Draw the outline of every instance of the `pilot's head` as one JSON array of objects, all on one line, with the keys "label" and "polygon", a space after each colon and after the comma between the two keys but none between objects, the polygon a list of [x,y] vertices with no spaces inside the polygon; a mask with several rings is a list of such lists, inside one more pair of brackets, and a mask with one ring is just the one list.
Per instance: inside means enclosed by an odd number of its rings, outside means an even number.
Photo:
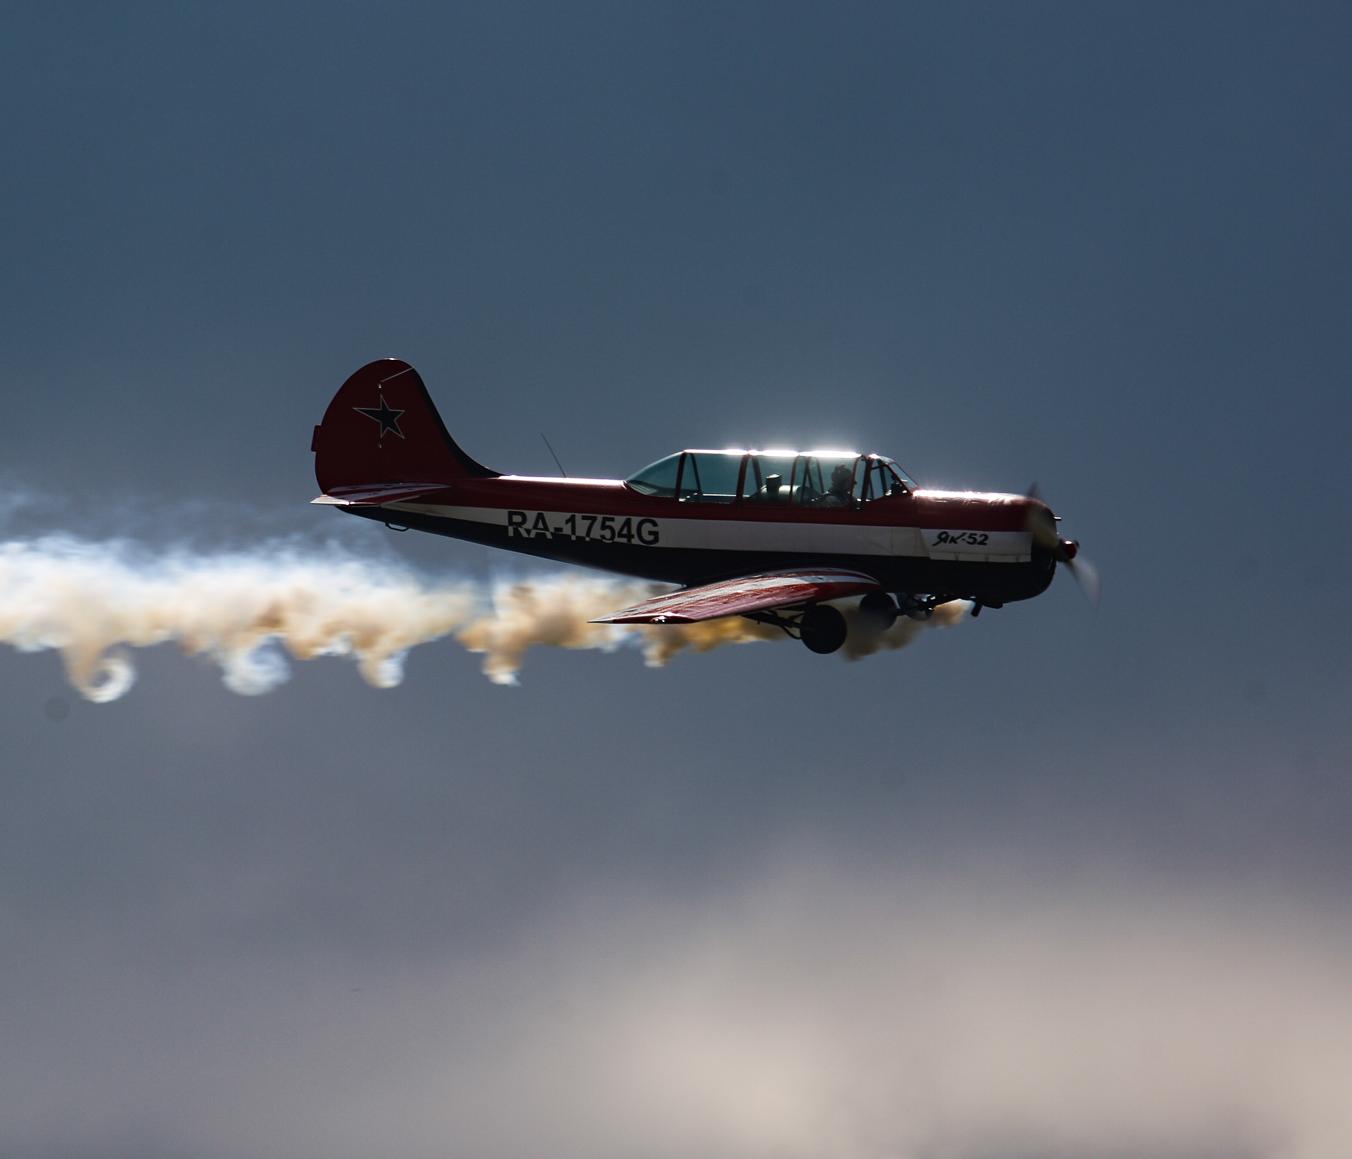
[{"label": "pilot's head", "polygon": [[832,472],[830,488],[831,492],[842,495],[850,492],[852,481],[852,471],[845,464],[838,464]]}]

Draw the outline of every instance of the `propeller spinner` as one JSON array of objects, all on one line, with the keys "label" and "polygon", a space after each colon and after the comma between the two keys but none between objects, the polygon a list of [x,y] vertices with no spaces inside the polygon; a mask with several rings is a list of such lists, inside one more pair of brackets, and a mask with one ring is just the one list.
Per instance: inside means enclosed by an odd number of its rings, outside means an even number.
[{"label": "propeller spinner", "polygon": [[1097,569],[1086,559],[1079,556],[1078,541],[1061,538],[1057,525],[1059,519],[1041,497],[1036,484],[1029,488],[1026,497],[1032,501],[1028,507],[1027,526],[1038,546],[1048,551],[1057,562],[1069,570],[1092,606],[1098,607],[1100,595],[1100,583]]}]

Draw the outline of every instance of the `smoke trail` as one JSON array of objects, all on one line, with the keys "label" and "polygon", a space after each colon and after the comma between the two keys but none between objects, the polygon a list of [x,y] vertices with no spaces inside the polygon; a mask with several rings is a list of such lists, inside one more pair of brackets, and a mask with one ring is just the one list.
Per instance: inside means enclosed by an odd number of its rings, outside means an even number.
[{"label": "smoke trail", "polygon": [[921,622],[902,617],[888,630],[882,631],[867,622],[862,622],[854,607],[843,607],[849,628],[842,654],[847,660],[855,660],[883,651],[895,650],[905,647],[927,628],[946,628],[956,626],[971,611],[972,603],[966,600],[955,600],[935,607],[931,619]]},{"label": "smoke trail", "polygon": [[[125,540],[93,541],[63,534],[0,543],[0,640],[24,651],[58,649],[71,684],[90,701],[107,702],[124,695],[135,681],[135,666],[127,650],[175,642],[188,655],[205,657],[219,666],[226,687],[245,696],[269,692],[290,676],[286,656],[299,661],[328,655],[353,658],[363,679],[375,687],[390,688],[402,680],[404,657],[413,646],[448,637],[483,657],[482,670],[494,683],[513,684],[527,649],[536,645],[611,651],[628,644],[639,647],[648,666],[661,667],[682,650],[708,651],[723,645],[784,638],[778,629],[737,618],[681,627],[588,624],[590,619],[654,595],[661,584],[561,573],[512,582],[432,581],[401,564],[363,559],[333,545],[318,548],[277,541],[245,551],[154,550]],[[851,658],[909,643],[922,626],[905,620],[886,635],[853,635],[846,654]],[[936,613],[935,624],[956,623],[966,605],[947,605]]]}]

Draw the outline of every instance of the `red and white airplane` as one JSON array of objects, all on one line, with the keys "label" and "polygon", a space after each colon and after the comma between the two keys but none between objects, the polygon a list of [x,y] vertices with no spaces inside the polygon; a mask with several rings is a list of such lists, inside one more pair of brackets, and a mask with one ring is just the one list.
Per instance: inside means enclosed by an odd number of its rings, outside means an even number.
[{"label": "red and white airplane", "polygon": [[683,624],[737,614],[779,626],[817,653],[834,652],[846,640],[847,620],[830,601],[859,596],[860,614],[873,631],[889,627],[900,614],[924,620],[937,605],[960,598],[973,602],[973,613],[1038,595],[1049,586],[1058,562],[1068,565],[1092,597],[1097,586],[1091,568],[1074,562],[1079,545],[1057,533],[1058,518],[1036,494],[957,492],[921,488],[889,457],[840,451],[687,450],[662,458],[624,481],[503,475],[474,461],[451,439],[417,371],[399,359],[382,359],[360,368],[340,388],[314,432],[312,448],[321,496],[313,501],[400,528],[413,528],[532,555],[680,585],[682,589],[600,618],[605,623]]}]

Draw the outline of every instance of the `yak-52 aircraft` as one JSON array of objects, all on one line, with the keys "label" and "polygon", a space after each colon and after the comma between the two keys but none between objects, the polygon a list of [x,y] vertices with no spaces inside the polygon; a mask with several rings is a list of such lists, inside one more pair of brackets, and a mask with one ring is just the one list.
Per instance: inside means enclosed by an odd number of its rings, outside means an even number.
[{"label": "yak-52 aircraft", "polygon": [[677,625],[737,614],[779,626],[817,653],[834,652],[847,638],[847,621],[831,601],[860,596],[859,615],[875,630],[889,627],[900,614],[924,620],[936,606],[958,598],[973,602],[973,613],[1038,595],[1049,586],[1058,563],[1067,564],[1093,598],[1094,572],[1075,560],[1079,545],[1058,535],[1058,518],[1036,494],[956,492],[921,488],[889,457],[840,451],[686,450],[661,459],[624,480],[505,476],[474,461],[451,439],[417,371],[399,359],[381,359],[360,368],[338,390],[312,438],[320,503],[396,527],[418,529],[532,555],[680,585],[682,590],[653,598],[594,622]]}]

